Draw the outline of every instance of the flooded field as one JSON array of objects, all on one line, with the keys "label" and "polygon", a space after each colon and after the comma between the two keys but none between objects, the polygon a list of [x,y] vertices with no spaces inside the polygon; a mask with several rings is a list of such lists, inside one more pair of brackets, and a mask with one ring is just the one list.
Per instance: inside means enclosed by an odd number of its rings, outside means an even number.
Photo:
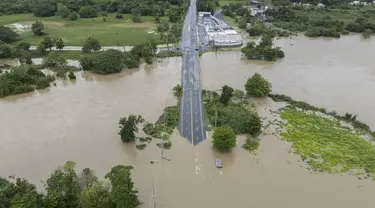
[{"label": "flooded field", "polygon": [[[24,177],[41,186],[40,180],[47,178],[57,165],[63,165],[68,159],[77,162],[78,168],[90,167],[101,177],[117,164],[134,165],[133,178],[143,203],[142,207],[149,207],[152,184],[156,185],[156,200],[158,207],[171,208],[183,208],[200,207],[209,208],[248,207],[267,208],[274,207],[303,208],[330,207],[351,208],[356,206],[365,207],[374,207],[375,182],[348,176],[333,176],[321,173],[311,173],[302,167],[298,157],[288,153],[289,145],[272,135],[261,135],[261,145],[256,155],[249,153],[240,147],[244,139],[240,137],[236,148],[230,153],[219,153],[212,149],[209,139],[195,148],[176,133],[172,138],[172,148],[163,154],[172,161],[163,160],[156,164],[150,164],[150,160],[160,160],[160,150],[153,141],[145,150],[138,151],[133,144],[122,144],[119,137],[117,123],[119,118],[132,113],[143,115],[147,121],[155,121],[165,106],[175,104],[176,101],[172,94],[172,87],[180,83],[182,58],[170,58],[140,68],[109,76],[100,76],[85,72],[77,72],[77,81],[62,80],[57,82],[57,86],[45,90],[0,99],[0,176],[14,175]],[[201,57],[202,88],[217,89],[226,84],[242,89],[246,79],[254,73],[259,72],[272,82],[274,92],[289,95],[296,99],[302,100],[341,112],[352,112],[358,114],[358,118],[375,128],[375,97],[368,94],[375,91],[375,61],[372,57],[375,51],[373,40],[363,40],[358,36],[347,36],[337,40],[309,39],[301,37],[279,40],[275,42],[282,47],[286,54],[286,58],[274,64],[242,60],[240,52],[229,52],[207,53]],[[269,109],[275,109],[279,106],[268,99],[256,100],[259,115],[271,120],[277,116],[269,113]],[[215,158],[221,158],[224,168],[220,171],[215,168]]]}]

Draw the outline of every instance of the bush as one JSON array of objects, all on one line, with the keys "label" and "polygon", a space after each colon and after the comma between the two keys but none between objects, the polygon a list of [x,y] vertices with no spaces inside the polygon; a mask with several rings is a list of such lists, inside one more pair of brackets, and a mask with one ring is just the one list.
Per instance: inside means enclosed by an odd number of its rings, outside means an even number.
[{"label": "bush", "polygon": [[226,125],[218,127],[215,129],[212,137],[213,139],[212,144],[213,142],[213,146],[220,150],[227,151],[228,151],[235,147],[236,145],[236,136],[231,127]]},{"label": "bush", "polygon": [[34,14],[35,17],[45,17],[54,16],[55,14],[55,6],[52,5],[47,3],[40,3],[35,5]]},{"label": "bush", "polygon": [[79,14],[81,18],[94,18],[98,16],[97,13],[96,9],[90,6],[83,6],[85,7],[81,7],[80,11],[79,9]]},{"label": "bush", "polygon": [[210,112],[211,116],[210,115],[210,120],[214,124],[215,120],[212,119],[216,119],[217,126],[228,125],[233,129],[235,133],[240,134],[248,134],[256,136],[260,133],[261,127],[261,121],[257,113],[249,110],[245,107],[240,104],[231,104],[227,106],[219,106],[217,113],[217,119],[213,112]]},{"label": "bush", "polygon": [[36,22],[32,24],[32,30],[34,34],[34,35],[41,36],[45,34],[44,31],[44,26],[42,22],[36,21]]},{"label": "bush", "polygon": [[20,35],[15,32],[9,28],[4,26],[0,25],[0,45],[1,43],[1,42],[6,43],[11,43],[19,39]]},{"label": "bush", "polygon": [[57,8],[57,12],[55,12],[63,18],[67,18],[70,14],[71,12],[64,4],[58,3]]},{"label": "bush", "polygon": [[250,137],[248,136],[245,143],[241,146],[245,149],[246,149],[251,152],[252,151],[257,150],[259,146],[259,139]]},{"label": "bush", "polygon": [[100,53],[96,55],[94,62],[93,72],[97,73],[98,74],[103,74],[117,73],[122,71],[123,59],[124,58],[123,53],[117,50],[110,49],[110,50],[105,51]]},{"label": "bush", "polygon": [[270,82],[269,82],[258,73],[255,73],[250,79],[249,77],[245,85],[245,88],[248,94],[252,96],[259,97],[267,96],[271,91],[272,90],[272,86]]},{"label": "bush", "polygon": [[37,89],[41,89],[49,86],[49,82],[53,81],[54,77],[46,76],[42,72],[38,70],[33,67],[26,65],[22,65],[16,68],[12,68],[10,72],[0,76],[0,97],[5,97],[7,96],[34,91],[36,86]]},{"label": "bush", "polygon": [[69,78],[72,79],[76,79],[76,77],[74,73],[72,72],[71,71],[68,75]]},{"label": "bush", "polygon": [[123,19],[123,15],[121,14],[116,14],[115,17],[117,19]]},{"label": "bush", "polygon": [[1,44],[0,47],[0,58],[8,58],[12,57],[12,50],[10,46],[6,44]]},{"label": "bush", "polygon": [[89,70],[93,69],[94,65],[94,61],[95,57],[93,56],[83,55],[85,56],[81,56],[79,60],[81,68],[83,69],[81,70]]},{"label": "bush", "polygon": [[92,37],[88,37],[85,42],[82,48],[82,52],[87,53],[94,51],[95,52],[99,51],[101,48],[101,46],[99,42],[96,38]]},{"label": "bush", "polygon": [[347,30],[343,30],[342,33],[344,35],[348,35],[350,32]]},{"label": "bush", "polygon": [[44,65],[48,67],[56,68],[64,66],[66,66],[67,62],[66,58],[60,53],[58,52],[53,52],[55,51],[51,52],[50,52],[47,57],[46,56],[43,60]]},{"label": "bush", "polygon": [[68,17],[69,19],[69,20],[73,21],[78,19],[78,14],[75,12],[71,12]]},{"label": "bush", "polygon": [[38,78],[36,81],[36,89],[44,89],[50,86],[50,82],[47,78],[43,77],[42,78]]},{"label": "bush", "polygon": [[31,44],[27,42],[23,42],[19,43],[16,47],[16,48],[21,49],[28,51],[29,51]]}]

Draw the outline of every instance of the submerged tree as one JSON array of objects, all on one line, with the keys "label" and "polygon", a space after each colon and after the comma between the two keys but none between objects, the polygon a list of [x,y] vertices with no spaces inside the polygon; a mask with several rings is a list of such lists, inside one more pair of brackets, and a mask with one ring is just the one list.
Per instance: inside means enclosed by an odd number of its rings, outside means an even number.
[{"label": "submerged tree", "polygon": [[82,48],[82,50],[84,53],[88,53],[93,51],[96,52],[100,50],[101,48],[101,46],[99,42],[96,38],[90,36],[90,37],[87,38]]},{"label": "submerged tree", "polygon": [[134,115],[129,115],[126,119],[126,117],[120,119],[119,124],[120,132],[118,133],[121,137],[121,140],[124,142],[128,142],[133,141],[136,139],[135,132],[138,132],[138,129],[137,124],[145,122],[144,121],[144,120],[139,114],[138,116]]},{"label": "submerged tree", "polygon": [[218,127],[214,130],[214,132],[212,138],[213,138],[213,142],[212,142],[214,146],[215,147],[220,150],[226,151],[230,150],[234,147],[236,146],[236,136],[234,132],[230,126],[226,125]]},{"label": "submerged tree", "polygon": [[267,96],[271,91],[272,90],[272,86],[270,82],[269,82],[258,73],[255,73],[250,79],[249,77],[245,85],[245,88],[248,94],[252,96],[259,97]]},{"label": "submerged tree", "polygon": [[229,85],[224,85],[222,88],[222,93],[220,97],[220,102],[226,105],[233,96],[234,89],[228,86]]}]

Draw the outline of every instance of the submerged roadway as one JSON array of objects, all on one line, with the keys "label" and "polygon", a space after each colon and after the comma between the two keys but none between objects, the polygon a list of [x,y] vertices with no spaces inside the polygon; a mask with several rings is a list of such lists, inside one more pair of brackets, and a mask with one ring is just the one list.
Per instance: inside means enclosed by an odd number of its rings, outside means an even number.
[{"label": "submerged roadway", "polygon": [[191,0],[188,11],[184,21],[181,46],[181,51],[184,53],[183,58],[182,77],[181,81],[183,89],[183,92],[180,104],[179,129],[181,135],[189,140],[194,145],[198,144],[206,138],[206,129],[204,117],[204,110],[202,98],[202,93],[200,85],[199,56],[198,54],[197,37],[196,14],[197,16],[196,0]]}]

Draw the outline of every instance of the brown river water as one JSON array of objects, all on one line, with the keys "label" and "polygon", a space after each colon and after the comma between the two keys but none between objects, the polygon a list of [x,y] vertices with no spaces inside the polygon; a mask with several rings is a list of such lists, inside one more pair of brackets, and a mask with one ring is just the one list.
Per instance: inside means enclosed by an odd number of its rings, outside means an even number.
[{"label": "brown river water", "polygon": [[[298,156],[288,153],[289,145],[279,140],[278,136],[261,135],[261,144],[257,154],[252,154],[241,148],[243,138],[239,137],[237,147],[230,153],[219,153],[212,149],[209,139],[194,147],[176,133],[172,138],[173,146],[163,154],[171,161],[160,160],[160,150],[152,141],[145,150],[138,151],[133,144],[122,144],[119,137],[117,123],[119,118],[131,114],[141,114],[149,121],[155,121],[161,113],[163,108],[176,102],[172,94],[172,87],[180,83],[182,58],[169,58],[141,68],[107,76],[99,76],[84,72],[77,72],[77,80],[73,82],[66,80],[57,82],[57,86],[41,91],[0,99],[0,176],[14,175],[26,178],[32,182],[41,185],[40,180],[46,179],[57,165],[63,165],[68,159],[77,162],[78,169],[89,167],[95,170],[98,176],[102,177],[116,164],[134,165],[133,177],[144,207],[150,207],[151,189],[154,182],[156,189],[156,199],[157,207],[172,208],[232,208],[270,208],[274,207],[289,208],[375,207],[375,182],[368,180],[361,180],[351,176],[334,176],[323,173],[312,173],[302,167]],[[309,39],[302,37],[296,37],[292,40],[286,39],[275,41],[286,52],[286,58],[275,63],[267,63],[241,60],[241,54],[235,51],[229,52],[207,53],[201,57],[201,65],[202,87],[208,89],[217,89],[226,84],[242,89],[246,78],[258,71],[273,83],[273,92],[289,95],[297,99],[341,112],[353,112],[358,114],[358,118],[375,128],[375,97],[371,96],[375,89],[375,46],[373,40],[363,40],[358,36],[347,36],[338,40],[326,39]],[[255,101],[260,115],[271,120],[275,118],[268,110],[277,108],[278,104],[266,99]],[[218,170],[215,166],[215,158],[222,159],[224,169]],[[150,160],[157,160],[161,163],[150,164]]]}]

